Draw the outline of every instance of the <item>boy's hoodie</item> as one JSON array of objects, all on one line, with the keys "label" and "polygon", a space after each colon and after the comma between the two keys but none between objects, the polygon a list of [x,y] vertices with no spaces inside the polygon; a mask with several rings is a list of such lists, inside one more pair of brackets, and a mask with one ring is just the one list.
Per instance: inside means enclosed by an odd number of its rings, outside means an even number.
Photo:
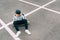
[{"label": "boy's hoodie", "polygon": [[13,17],[13,21],[18,21],[24,19],[26,19],[26,17],[22,15],[21,16],[17,16],[19,17],[15,16]]}]

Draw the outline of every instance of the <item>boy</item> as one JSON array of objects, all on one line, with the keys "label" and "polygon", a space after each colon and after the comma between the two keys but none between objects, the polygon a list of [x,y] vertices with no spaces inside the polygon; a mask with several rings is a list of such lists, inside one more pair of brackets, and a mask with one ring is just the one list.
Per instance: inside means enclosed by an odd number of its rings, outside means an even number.
[{"label": "boy", "polygon": [[24,24],[25,28],[25,32],[28,34],[31,34],[28,29],[28,25],[27,20],[24,15],[22,15],[20,10],[16,10],[16,12],[14,13],[16,13],[13,19],[14,23],[13,21],[13,24],[17,32],[16,35],[16,37],[20,35],[18,34],[21,34],[21,30],[20,32],[19,27],[21,24]]}]

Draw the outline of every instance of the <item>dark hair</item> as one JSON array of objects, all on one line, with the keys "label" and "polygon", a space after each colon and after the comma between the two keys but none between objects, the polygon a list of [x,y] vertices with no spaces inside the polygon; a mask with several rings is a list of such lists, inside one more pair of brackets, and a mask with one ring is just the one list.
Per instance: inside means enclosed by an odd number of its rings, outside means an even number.
[{"label": "dark hair", "polygon": [[22,13],[21,12],[21,11],[17,9],[15,13],[18,14]]}]

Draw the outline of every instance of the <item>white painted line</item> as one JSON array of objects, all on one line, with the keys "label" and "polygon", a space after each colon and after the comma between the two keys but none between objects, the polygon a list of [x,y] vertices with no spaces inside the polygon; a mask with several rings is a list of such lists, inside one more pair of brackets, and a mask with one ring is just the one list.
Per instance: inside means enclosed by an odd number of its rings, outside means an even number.
[{"label": "white painted line", "polygon": [[60,12],[54,10],[44,7],[43,9],[51,11],[55,13],[60,14]]},{"label": "white painted line", "polygon": [[4,28],[3,25],[4,25],[3,21],[2,23],[0,18],[0,22],[2,26],[1,28],[0,26],[0,30]]},{"label": "white painted line", "polygon": [[26,16],[30,15],[42,8],[43,7],[40,7],[30,12],[25,15]]},{"label": "white painted line", "polygon": [[[9,34],[16,40],[17,40],[15,34],[8,26],[4,26],[6,30],[6,32],[7,30]],[[17,37],[19,40],[21,40],[21,39]]]},{"label": "white painted line", "polygon": [[39,7],[41,6],[36,4],[26,1],[22,0],[18,0],[20,1],[31,5],[38,7]]},{"label": "white painted line", "polygon": [[21,39],[17,37],[16,39],[15,33],[3,22],[0,18],[0,23],[4,25],[3,26],[8,33],[16,40],[19,39],[17,40],[21,40]]},{"label": "white painted line", "polygon": [[49,2],[42,6],[44,7],[56,1],[57,0],[52,0],[54,1]]},{"label": "white painted line", "polygon": [[[42,7],[40,5],[36,4],[23,0],[19,0],[19,1],[32,5],[38,7]],[[53,0],[43,5],[43,7],[44,7],[56,1],[57,0]]]},{"label": "white painted line", "polygon": [[1,26],[3,27],[0,27],[0,31],[1,30],[5,27]]},{"label": "white painted line", "polygon": [[1,18],[0,21],[1,25],[3,25],[4,27],[5,23],[3,22],[2,22]]},{"label": "white painted line", "polygon": [[[18,0],[21,1],[25,3],[30,4],[34,6],[39,7],[50,11],[55,12],[59,14],[60,14],[60,12],[52,10],[53,9],[48,9],[44,7],[46,6],[56,1],[57,0],[53,0],[49,2],[44,5],[41,6],[30,2],[22,0]],[[30,12],[27,14],[25,15],[29,15],[37,10],[37,9]],[[38,8],[38,9],[39,9],[40,8]]]},{"label": "white painted line", "polygon": [[13,20],[12,22],[10,22],[7,24],[5,25],[8,25],[13,24]]}]

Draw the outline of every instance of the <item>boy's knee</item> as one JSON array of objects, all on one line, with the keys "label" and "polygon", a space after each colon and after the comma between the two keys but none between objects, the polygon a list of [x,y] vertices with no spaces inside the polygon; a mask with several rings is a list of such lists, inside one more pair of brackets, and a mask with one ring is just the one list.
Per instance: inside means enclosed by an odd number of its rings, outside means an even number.
[{"label": "boy's knee", "polygon": [[27,23],[27,20],[25,19],[22,20],[24,21],[22,22]]},{"label": "boy's knee", "polygon": [[14,25],[16,25],[18,23],[14,21],[13,24]]},{"label": "boy's knee", "polygon": [[27,21],[27,19],[23,19],[23,21]]}]

